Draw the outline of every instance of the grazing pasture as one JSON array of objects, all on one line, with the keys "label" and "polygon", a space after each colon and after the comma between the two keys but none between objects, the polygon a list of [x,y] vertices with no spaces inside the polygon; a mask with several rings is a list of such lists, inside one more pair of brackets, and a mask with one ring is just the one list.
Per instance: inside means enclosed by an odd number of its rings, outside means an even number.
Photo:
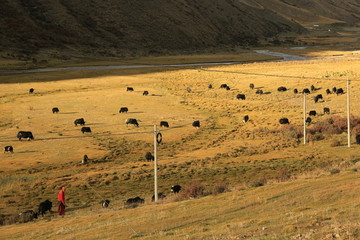
[{"label": "grazing pasture", "polygon": [[[360,151],[355,139],[356,125],[352,130],[352,148],[347,148],[346,134],[311,134],[309,129],[317,124],[327,122],[329,117],[346,118],[346,78],[351,79],[351,109],[355,119],[360,117],[360,59],[352,56],[351,65],[347,59],[314,60],[293,62],[269,62],[207,67],[173,68],[128,73],[128,70],[99,70],[96,77],[81,77],[82,72],[69,73],[72,78],[56,73],[47,73],[38,78],[39,74],[25,75],[28,79],[23,83],[19,82],[12,76],[12,83],[1,83],[0,143],[3,147],[12,145],[15,150],[13,154],[1,154],[0,207],[2,214],[10,215],[30,209],[47,199],[55,203],[56,191],[60,185],[66,185],[69,206],[68,215],[81,216],[81,221],[88,219],[88,212],[98,212],[94,208],[101,200],[108,199],[116,210],[122,208],[126,200],[138,196],[144,199],[146,211],[151,211],[156,206],[147,206],[153,194],[153,165],[144,158],[144,153],[153,151],[153,125],[167,120],[171,126],[160,129],[164,140],[159,146],[159,191],[169,196],[171,186],[175,184],[185,186],[195,179],[204,185],[205,192],[220,182],[234,187],[246,185],[246,202],[239,205],[239,209],[226,208],[228,213],[241,211],[241,207],[254,209],[257,203],[274,198],[251,188],[277,182],[285,176],[287,180],[306,175],[316,177],[330,172],[333,168],[348,169],[359,161]],[[313,84],[317,91],[307,94],[307,111],[312,110],[317,112],[309,126],[308,145],[302,145],[303,103],[303,94],[294,94],[294,89],[310,89]],[[255,235],[254,225],[265,226],[276,220],[264,217],[262,225],[251,217],[236,222],[230,217],[229,234],[237,232],[237,226],[249,226]],[[139,215],[131,218],[132,223],[145,223],[145,217],[178,221],[169,217],[167,204],[159,214]],[[156,232],[168,231],[174,235],[193,230],[185,227],[165,226],[157,226]],[[19,141],[16,134],[20,131],[32,131],[35,137],[33,141]],[[84,118],[92,133],[81,134],[81,125],[74,126],[74,119]],[[204,224],[200,238],[217,234],[220,227],[210,231]],[[326,94],[326,90],[335,87],[344,89],[345,94]],[[284,225],[289,219],[285,209],[287,205],[283,203],[284,217],[275,221]],[[239,204],[239,195],[226,195],[226,201]],[[137,119],[139,127],[127,126],[124,121],[130,118]],[[141,235],[153,237],[150,228],[146,230],[141,228]],[[91,157],[90,163],[80,164],[85,154]],[[279,125],[280,118],[288,118],[290,124]],[[314,103],[313,98],[319,94],[323,95],[322,101]],[[119,109],[124,106],[128,107],[127,114],[119,114]],[[211,226],[217,221],[215,215],[207,220]],[[246,100],[239,100],[235,97],[240,93],[246,95]],[[61,110],[55,115],[49,110],[56,106]],[[4,236],[9,236],[12,230],[6,225]],[[227,91],[219,87],[225,83],[232,88]],[[202,125],[197,129],[191,125],[198,120]],[[286,230],[295,234],[294,223]],[[324,107],[331,109],[330,114],[323,114]],[[46,76],[53,80],[55,74],[58,81],[46,81]],[[244,124],[243,117],[247,115],[251,119]],[[126,216],[137,210],[126,209]],[[203,221],[199,210],[196,221]],[[178,208],[183,208],[180,203],[170,203]],[[27,93],[30,87],[37,89],[31,94]],[[285,87],[287,91],[278,92],[278,87]],[[265,195],[257,200],[252,194]],[[350,207],[343,210],[351,217]],[[145,90],[151,93],[147,97],[142,96]],[[272,231],[283,232],[274,225]],[[255,90],[262,90],[264,94],[256,94]],[[132,86],[133,91],[126,91],[128,86]],[[8,82],[3,75],[0,81]],[[30,231],[25,226],[20,231]],[[95,191],[104,198],[100,200]],[[68,224],[76,220],[67,219]],[[254,90],[248,87],[254,83]],[[322,214],[322,210],[313,212]],[[51,234],[43,230],[44,235]],[[345,185],[352,181],[347,179]]]}]

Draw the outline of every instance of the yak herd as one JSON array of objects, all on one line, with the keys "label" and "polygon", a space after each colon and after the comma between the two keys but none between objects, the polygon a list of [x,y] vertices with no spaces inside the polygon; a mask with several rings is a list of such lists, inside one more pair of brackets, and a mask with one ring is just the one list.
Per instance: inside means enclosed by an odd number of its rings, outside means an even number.
[{"label": "yak herd", "polygon": [[[29,221],[39,217],[39,215],[44,215],[47,211],[51,212],[52,204],[49,200],[40,203],[37,212],[30,210],[18,214]],[[124,204],[128,207],[144,204],[145,200],[138,196],[136,197],[127,199]],[[31,131],[19,131],[16,137],[20,140],[25,139],[29,141],[35,139]],[[82,125],[81,131],[83,134],[92,132],[90,127],[85,127],[85,122],[84,118],[79,118],[74,121],[75,126]],[[320,89],[313,85],[309,88],[305,88],[301,90],[293,89],[294,94],[302,93],[303,94],[308,94],[316,92]],[[325,91],[327,95],[332,94],[340,95],[345,93],[343,89],[334,87]],[[129,124],[139,128],[138,120],[134,118],[128,118],[125,122],[128,127]],[[306,123],[309,124],[313,121],[310,119],[318,114],[314,109],[309,112],[309,117],[306,118]],[[181,189],[181,185],[174,185],[170,188],[172,193],[178,193]],[[153,161],[154,157],[150,151],[145,154],[145,159],[148,161]],[[322,94],[318,94],[313,98],[315,103],[318,103],[321,99],[323,102],[323,98]],[[8,152],[13,153],[15,149],[11,146],[4,146],[4,152]],[[105,208],[110,206],[110,200],[103,200],[100,205]],[[281,118],[279,121],[280,124],[290,124],[289,118]],[[246,100],[246,94],[237,94],[235,99],[242,100]],[[276,88],[278,92],[285,92],[290,90],[284,86]],[[161,121],[159,126],[169,128],[169,123],[166,121]],[[128,107],[121,107],[118,113],[128,113]],[[196,128],[200,128],[200,121],[196,120],[191,125]],[[51,109],[53,114],[61,112],[57,106]],[[226,84],[221,84],[220,88],[227,90],[232,89]],[[326,107],[322,110],[324,114],[330,114],[330,108]],[[262,89],[258,88],[255,93],[260,95],[264,94]],[[249,121],[249,116],[247,115],[243,117],[243,122],[245,123]],[[158,198],[162,199],[166,197],[166,195],[162,193],[158,193]],[[90,160],[85,154],[82,163],[86,163]],[[134,87],[127,87],[125,91],[134,92]],[[357,144],[360,144],[360,135],[356,135],[356,140]],[[251,90],[255,89],[255,86],[252,82],[249,86]],[[30,94],[34,94],[34,89],[32,88],[28,90]],[[144,90],[143,95],[146,96],[150,93]],[[185,89],[189,94],[191,90],[189,87]],[[214,85],[210,84],[207,88],[212,89]],[[153,202],[156,196],[152,196],[152,200]]]}]

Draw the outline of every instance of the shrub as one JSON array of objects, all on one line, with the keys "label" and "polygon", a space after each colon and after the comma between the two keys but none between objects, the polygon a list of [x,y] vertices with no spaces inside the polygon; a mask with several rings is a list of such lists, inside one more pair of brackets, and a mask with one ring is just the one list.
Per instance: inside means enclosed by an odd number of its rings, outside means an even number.
[{"label": "shrub", "polygon": [[333,140],[330,146],[332,147],[341,146],[341,142],[338,140]]},{"label": "shrub", "polygon": [[184,200],[186,199],[199,197],[204,195],[204,187],[197,181],[192,181],[190,184],[181,191],[179,192],[178,197],[179,200]]},{"label": "shrub", "polygon": [[229,191],[228,185],[224,183],[219,183],[215,185],[214,185],[212,190],[212,194],[215,195],[223,193]]},{"label": "shrub", "polygon": [[248,183],[249,187],[258,187],[266,185],[267,181],[267,179],[265,178],[261,178],[261,179],[254,181]]},{"label": "shrub", "polygon": [[292,138],[299,139],[303,137],[303,128],[300,126],[296,126],[287,124],[287,125],[282,126],[282,129],[281,127],[280,132],[282,132],[283,136],[290,138]]},{"label": "shrub", "polygon": [[291,175],[288,170],[287,168],[281,168],[278,173],[276,177],[274,178],[279,182],[281,182],[286,181],[290,179]]}]

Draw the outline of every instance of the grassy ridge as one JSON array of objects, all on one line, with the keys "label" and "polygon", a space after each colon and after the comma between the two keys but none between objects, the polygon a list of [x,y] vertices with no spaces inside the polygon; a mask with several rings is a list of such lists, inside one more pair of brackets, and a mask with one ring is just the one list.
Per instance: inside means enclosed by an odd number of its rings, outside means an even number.
[{"label": "grassy ridge", "polygon": [[55,238],[60,234],[65,238],[90,239],[125,239],[129,238],[140,239],[207,239],[211,238],[224,239],[232,238],[257,239],[287,239],[300,236],[312,239],[322,239],[329,238],[334,235],[342,239],[355,239],[360,237],[359,196],[352,190],[360,187],[359,173],[347,172],[342,174],[329,176],[316,179],[302,179],[286,183],[272,184],[254,189],[235,190],[229,193],[197,199],[179,202],[145,206],[137,209],[109,210],[94,209],[89,212],[79,211],[72,212],[70,216],[63,218],[53,218],[48,222],[23,224],[15,226],[1,226],[1,235],[7,239],[25,239],[32,236],[38,239],[47,238]]}]

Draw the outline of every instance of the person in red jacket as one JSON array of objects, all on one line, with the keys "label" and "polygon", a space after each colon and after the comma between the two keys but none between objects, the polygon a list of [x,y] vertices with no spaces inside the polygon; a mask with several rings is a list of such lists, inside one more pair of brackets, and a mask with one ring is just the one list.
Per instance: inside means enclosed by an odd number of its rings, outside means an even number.
[{"label": "person in red jacket", "polygon": [[63,216],[64,218],[65,212],[65,188],[66,187],[62,186],[60,191],[58,193],[58,199],[59,203],[58,210],[59,215]]}]

